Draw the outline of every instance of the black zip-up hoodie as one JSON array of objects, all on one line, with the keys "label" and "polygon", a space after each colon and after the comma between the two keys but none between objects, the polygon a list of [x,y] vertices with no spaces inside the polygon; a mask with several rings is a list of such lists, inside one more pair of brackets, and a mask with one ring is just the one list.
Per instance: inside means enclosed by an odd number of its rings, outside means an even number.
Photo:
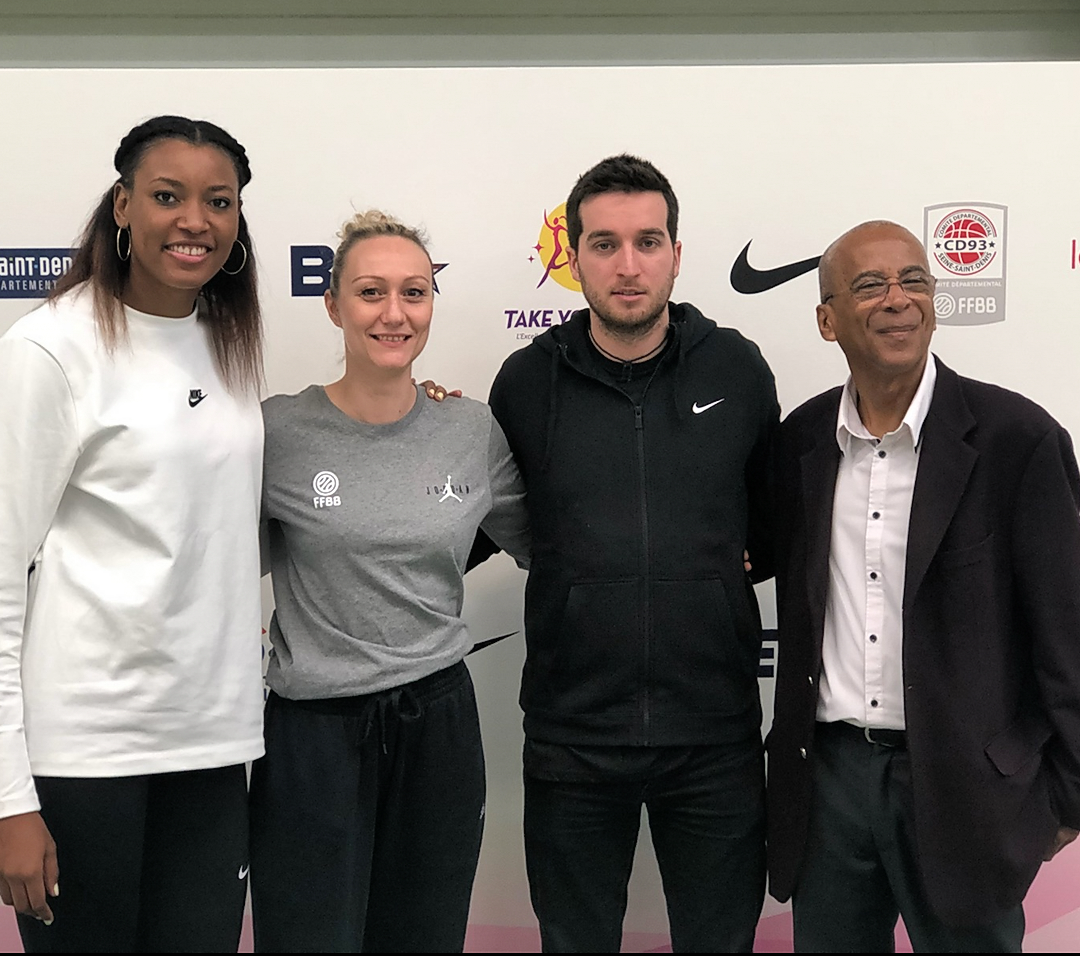
[{"label": "black zip-up hoodie", "polygon": [[756,346],[733,329],[721,329],[689,304],[670,304],[672,341],[661,357],[638,404],[598,371],[587,337],[588,310],[582,310],[507,358],[493,385],[490,402],[526,481],[533,547],[525,606],[527,656],[520,697],[527,736],[568,745],[685,745],[723,743],[759,734],[761,717],[757,679],[761,640],[759,611],[743,561],[743,548],[750,550],[756,579],[768,575],[768,451],[780,416],[772,374]]}]

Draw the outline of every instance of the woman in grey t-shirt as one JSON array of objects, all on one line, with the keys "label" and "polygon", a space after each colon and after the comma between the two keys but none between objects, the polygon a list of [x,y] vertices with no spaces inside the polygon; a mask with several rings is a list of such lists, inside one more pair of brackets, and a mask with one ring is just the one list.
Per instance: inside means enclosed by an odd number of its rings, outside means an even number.
[{"label": "woman in grey t-shirt", "polygon": [[528,546],[523,486],[504,437],[486,405],[475,401],[429,402],[411,380],[412,363],[427,341],[434,289],[431,259],[418,232],[379,212],[367,212],[344,225],[325,302],[330,318],[343,332],[346,371],[340,381],[265,401],[264,512],[276,608],[271,624],[265,759],[255,765],[252,778],[252,889],[256,946],[259,951],[461,951],[480,844],[484,804],[484,765],[475,700],[463,659],[472,643],[461,617],[465,564],[478,527],[511,553],[525,558]]}]

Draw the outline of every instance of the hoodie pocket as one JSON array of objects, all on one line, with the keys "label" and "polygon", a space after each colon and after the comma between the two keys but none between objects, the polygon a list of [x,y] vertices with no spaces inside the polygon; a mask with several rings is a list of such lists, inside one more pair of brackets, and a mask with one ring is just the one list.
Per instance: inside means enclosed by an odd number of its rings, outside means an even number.
[{"label": "hoodie pocket", "polygon": [[630,580],[575,582],[569,590],[548,670],[549,681],[546,693],[540,690],[558,710],[571,713],[589,712],[598,714],[613,709],[632,709],[642,670],[643,650],[640,616],[640,581]]},{"label": "hoodie pocket", "polygon": [[742,713],[754,706],[758,693],[757,674],[760,652],[760,628],[738,593],[732,601],[722,579],[715,579],[654,582],[651,644],[654,682],[658,699],[668,698],[684,711],[730,715]]}]

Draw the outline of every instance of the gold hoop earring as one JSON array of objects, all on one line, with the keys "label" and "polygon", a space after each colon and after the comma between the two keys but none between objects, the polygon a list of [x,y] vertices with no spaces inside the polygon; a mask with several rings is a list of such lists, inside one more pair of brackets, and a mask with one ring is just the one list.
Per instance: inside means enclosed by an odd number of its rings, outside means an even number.
[{"label": "gold hoop earring", "polygon": [[[234,245],[226,262],[221,268],[221,272],[231,276],[238,275],[245,268],[248,258],[248,253],[245,245],[239,239],[235,239]],[[238,244],[242,252],[242,260],[238,268],[229,271],[226,267],[229,260],[233,257],[233,253]]]},{"label": "gold hoop earring", "polygon": [[[120,261],[125,262],[129,260],[131,255],[131,237],[129,228],[125,230],[125,227],[118,227],[115,242],[117,255]],[[127,253],[126,255],[121,252],[121,237],[126,231],[127,237]]]}]

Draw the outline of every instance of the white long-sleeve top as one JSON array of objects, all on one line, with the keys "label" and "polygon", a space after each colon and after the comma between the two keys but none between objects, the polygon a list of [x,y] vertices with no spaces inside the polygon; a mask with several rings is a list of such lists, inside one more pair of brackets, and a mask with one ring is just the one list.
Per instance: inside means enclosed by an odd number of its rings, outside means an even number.
[{"label": "white long-sleeve top", "polygon": [[89,294],[77,291],[22,318],[0,340],[0,818],[39,808],[31,776],[106,777],[218,767],[253,759],[262,754],[258,518],[261,483],[262,425],[257,396],[229,393],[216,368],[205,330],[194,314],[179,320],[126,311],[129,336],[110,353],[97,338]]}]

